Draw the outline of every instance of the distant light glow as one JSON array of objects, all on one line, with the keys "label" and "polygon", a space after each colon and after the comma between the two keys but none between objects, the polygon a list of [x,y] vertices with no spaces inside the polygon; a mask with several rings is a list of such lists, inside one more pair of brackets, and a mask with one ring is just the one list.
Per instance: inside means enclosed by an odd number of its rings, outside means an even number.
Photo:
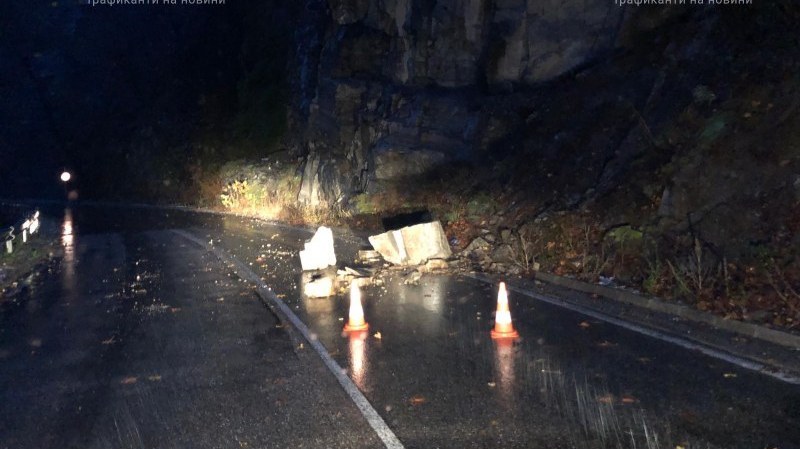
[{"label": "distant light glow", "polygon": [[71,179],[71,175],[68,171],[64,171],[60,176],[61,181],[63,182],[67,182]]}]

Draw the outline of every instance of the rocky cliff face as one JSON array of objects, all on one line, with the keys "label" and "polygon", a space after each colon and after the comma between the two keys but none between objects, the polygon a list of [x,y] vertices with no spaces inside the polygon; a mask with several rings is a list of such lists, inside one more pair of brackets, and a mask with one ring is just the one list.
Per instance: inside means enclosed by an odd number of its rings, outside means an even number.
[{"label": "rocky cliff face", "polygon": [[[521,0],[311,0],[306,30],[316,30],[314,45],[304,47],[301,103],[296,103],[292,126],[303,135],[296,146],[306,158],[300,199],[310,205],[346,203],[353,194],[416,186],[422,175],[463,162],[471,167],[469,176],[480,181],[453,201],[470,201],[477,192],[502,201],[509,228],[549,212],[596,210],[598,226],[608,230],[621,223],[653,228],[655,233],[689,233],[731,253],[749,250],[740,242],[769,240],[788,219],[779,218],[797,209],[797,142],[798,98],[797,57],[799,6],[788,0],[749,6],[619,7],[606,0],[525,1]],[[452,175],[438,170],[435,175],[445,179]]]},{"label": "rocky cliff face", "polygon": [[[330,0],[326,3],[312,0],[307,3],[307,22],[298,35],[303,37],[298,46],[300,76],[296,126],[305,130],[302,149],[308,153],[300,199],[311,204],[343,200],[353,193],[374,189],[382,182],[420,174],[448,160],[470,158],[506,137],[509,125],[501,119],[506,105],[496,99],[514,96],[517,91],[558,78],[602,59],[618,46],[625,29],[626,10],[607,0],[556,1],[506,0]],[[309,49],[309,30],[316,30],[316,47]],[[485,105],[489,97],[500,111]]]}]

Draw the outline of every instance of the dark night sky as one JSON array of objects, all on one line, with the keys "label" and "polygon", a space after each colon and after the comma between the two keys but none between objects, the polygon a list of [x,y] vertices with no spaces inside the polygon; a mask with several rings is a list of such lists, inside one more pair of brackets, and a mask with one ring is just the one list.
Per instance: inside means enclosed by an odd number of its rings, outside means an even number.
[{"label": "dark night sky", "polygon": [[90,6],[77,1],[35,2],[12,0],[0,5],[0,120],[0,185],[6,194],[29,196],[55,196],[61,191],[56,178],[62,167],[70,167],[76,174],[75,182],[88,192],[101,188],[124,191],[118,178],[140,162],[146,166],[148,161],[130,161],[140,152],[148,155],[165,151],[188,152],[201,127],[206,132],[230,119],[236,112],[241,78],[252,68],[251,53],[265,43],[249,41],[245,30],[257,31],[272,16],[260,17],[247,13],[251,6],[229,1],[225,6]]}]

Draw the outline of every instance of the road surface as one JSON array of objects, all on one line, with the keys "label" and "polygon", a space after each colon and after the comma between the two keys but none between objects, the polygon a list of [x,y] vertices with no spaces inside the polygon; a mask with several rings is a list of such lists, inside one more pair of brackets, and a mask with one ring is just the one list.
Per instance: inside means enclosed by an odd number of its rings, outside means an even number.
[{"label": "road surface", "polygon": [[[366,287],[363,293],[369,333],[343,334],[348,305],[347,294],[321,299],[306,299],[296,251],[310,235],[307,230],[230,217],[159,210],[82,207],[58,211],[66,254],[58,268],[26,296],[0,309],[0,448],[175,448],[370,447],[447,448],[517,447],[538,448],[800,448],[800,387],[685,348],[511,292],[511,308],[520,340],[503,343],[490,339],[497,286],[461,276],[424,275],[418,285],[404,283],[401,271],[387,277],[384,285]],[[354,236],[337,241],[337,256],[343,265],[351,261],[360,243]]]}]

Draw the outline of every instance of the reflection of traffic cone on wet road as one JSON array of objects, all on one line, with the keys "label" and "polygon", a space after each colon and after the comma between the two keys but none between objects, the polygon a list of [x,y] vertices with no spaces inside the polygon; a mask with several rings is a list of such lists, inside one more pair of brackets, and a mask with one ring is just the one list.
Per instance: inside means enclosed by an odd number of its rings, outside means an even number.
[{"label": "reflection of traffic cone on wet road", "polygon": [[497,305],[495,320],[495,326],[491,333],[491,337],[494,339],[509,339],[518,338],[519,336],[518,332],[513,327],[508,302],[508,298],[505,283],[501,282],[499,286]]},{"label": "reflection of traffic cone on wet road", "polygon": [[368,329],[368,325],[365,320],[363,308],[361,302],[361,295],[360,290],[357,284],[353,281],[350,288],[350,299],[349,318],[348,322],[344,327],[344,332],[359,331],[363,331]]},{"label": "reflection of traffic cone on wet road", "polygon": [[350,370],[350,375],[355,383],[359,388],[363,389],[365,385],[366,363],[366,349],[368,332],[364,330],[362,331],[352,331],[347,333],[349,340]]}]

